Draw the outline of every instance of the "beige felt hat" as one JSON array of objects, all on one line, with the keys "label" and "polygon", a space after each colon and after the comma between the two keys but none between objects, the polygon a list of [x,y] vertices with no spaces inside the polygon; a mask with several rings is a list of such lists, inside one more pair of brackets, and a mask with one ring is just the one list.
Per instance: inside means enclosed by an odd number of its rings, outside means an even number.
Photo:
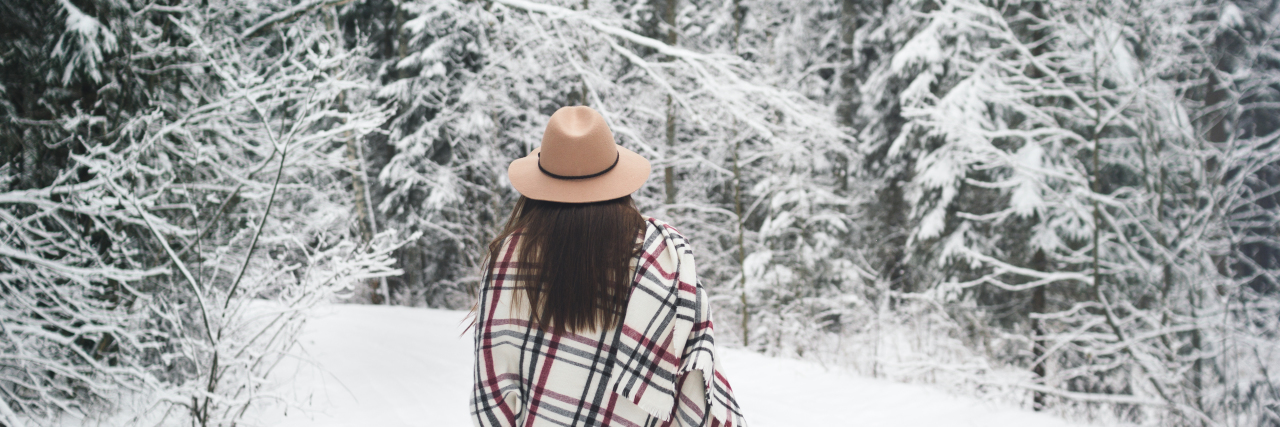
[{"label": "beige felt hat", "polygon": [[531,199],[568,203],[586,203],[610,200],[628,195],[639,189],[648,179],[652,167],[647,159],[615,143],[613,136],[604,119],[597,111],[585,106],[560,107],[551,117],[544,132],[541,146],[525,157],[513,161],[508,168],[509,179],[518,192]]}]

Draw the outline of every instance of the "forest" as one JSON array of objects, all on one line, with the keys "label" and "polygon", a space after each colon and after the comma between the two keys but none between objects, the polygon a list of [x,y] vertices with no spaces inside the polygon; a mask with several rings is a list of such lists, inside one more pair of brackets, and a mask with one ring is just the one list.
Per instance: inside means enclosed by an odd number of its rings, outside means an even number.
[{"label": "forest", "polygon": [[286,357],[313,306],[335,302],[467,309],[473,304],[486,249],[519,196],[506,179],[507,165],[536,147],[550,115],[561,106],[586,105],[602,112],[619,143],[651,160],[654,174],[634,197],[643,213],[675,224],[694,244],[700,279],[711,294],[720,342],[766,354],[850,366],[863,375],[939,387],[1080,420],[1166,426],[1280,426],[1280,274],[1280,0],[0,0],[0,427],[45,425],[127,411],[165,414],[174,425],[233,426],[254,405],[280,398],[262,389],[272,369]]}]

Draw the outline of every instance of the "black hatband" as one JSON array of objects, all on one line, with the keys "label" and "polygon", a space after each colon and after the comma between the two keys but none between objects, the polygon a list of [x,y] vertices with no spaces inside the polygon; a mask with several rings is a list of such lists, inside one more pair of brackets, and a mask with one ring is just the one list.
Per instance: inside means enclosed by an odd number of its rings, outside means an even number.
[{"label": "black hatband", "polygon": [[620,159],[620,151],[617,155],[612,165],[600,172],[588,175],[572,176],[557,175],[548,171],[541,166],[540,161],[540,151],[538,154],[539,159],[538,162],[538,166],[541,172],[553,178],[565,180],[575,180],[593,178],[605,174],[616,167]]}]

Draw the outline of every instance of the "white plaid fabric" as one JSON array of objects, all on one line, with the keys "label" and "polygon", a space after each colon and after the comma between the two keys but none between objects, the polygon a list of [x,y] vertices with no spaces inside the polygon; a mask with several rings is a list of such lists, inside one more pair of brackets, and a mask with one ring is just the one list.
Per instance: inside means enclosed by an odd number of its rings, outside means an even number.
[{"label": "white plaid fabric", "polygon": [[557,335],[537,329],[531,322],[521,278],[516,277],[518,233],[507,241],[484,282],[476,314],[475,335],[476,360],[471,412],[476,426],[690,426],[737,427],[746,425],[715,354],[712,323],[706,293],[697,279],[691,247],[672,225],[648,217],[641,255],[632,261],[635,276],[625,318],[616,328]]}]

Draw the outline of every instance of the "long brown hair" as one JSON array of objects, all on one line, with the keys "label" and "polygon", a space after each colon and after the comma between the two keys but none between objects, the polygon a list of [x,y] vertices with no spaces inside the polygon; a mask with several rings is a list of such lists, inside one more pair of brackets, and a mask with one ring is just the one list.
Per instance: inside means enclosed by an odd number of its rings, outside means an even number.
[{"label": "long brown hair", "polygon": [[558,334],[589,330],[599,326],[606,329],[615,327],[625,312],[632,279],[630,269],[631,260],[641,251],[636,239],[644,231],[645,221],[629,195],[620,198],[601,202],[574,204],[534,200],[522,196],[516,204],[504,228],[489,245],[486,276],[491,273],[506,239],[514,235],[518,238],[516,252],[520,258],[515,273],[524,283],[533,321],[542,329]]}]

